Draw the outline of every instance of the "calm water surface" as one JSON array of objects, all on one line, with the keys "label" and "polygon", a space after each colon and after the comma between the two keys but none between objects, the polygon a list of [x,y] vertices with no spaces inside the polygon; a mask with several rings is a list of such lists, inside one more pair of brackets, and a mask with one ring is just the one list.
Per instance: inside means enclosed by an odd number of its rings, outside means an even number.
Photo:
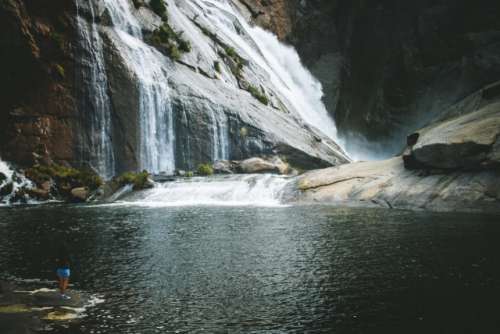
[{"label": "calm water surface", "polygon": [[340,209],[321,207],[261,208],[212,207],[146,208],[128,206],[45,206],[25,208],[0,208],[0,278],[53,280],[54,260],[62,244],[69,244],[72,262],[74,289],[101,295],[106,301],[89,310],[88,316],[64,328],[56,328],[57,333],[398,333],[491,333],[500,331],[500,217],[457,214],[436,214],[374,209]]}]

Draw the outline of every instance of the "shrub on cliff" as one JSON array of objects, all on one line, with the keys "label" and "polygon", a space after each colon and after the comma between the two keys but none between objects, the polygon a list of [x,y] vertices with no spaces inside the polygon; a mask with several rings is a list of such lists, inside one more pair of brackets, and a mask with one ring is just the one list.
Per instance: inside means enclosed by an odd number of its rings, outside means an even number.
[{"label": "shrub on cliff", "polygon": [[145,189],[150,187],[150,182],[149,178],[150,174],[146,171],[145,170],[143,171],[138,173],[130,172],[126,172],[120,175],[116,180],[116,181],[120,186],[124,186],[129,184],[133,185],[134,190],[138,190]]},{"label": "shrub on cliff", "polygon": [[269,104],[269,100],[267,96],[260,90],[256,87],[251,85],[249,85],[248,90],[252,96],[262,103],[262,104],[267,105]]},{"label": "shrub on cliff", "polygon": [[213,169],[211,165],[209,164],[200,164],[198,167],[197,171],[199,175],[206,176],[213,175]]},{"label": "shrub on cliff", "polygon": [[182,37],[183,33],[174,31],[168,22],[164,22],[159,28],[154,31],[149,39],[150,43],[157,47],[161,51],[169,56],[172,60],[177,61],[181,58],[182,53],[186,53],[191,51],[191,46],[190,42],[186,40]]},{"label": "shrub on cliff", "polygon": [[159,16],[164,20],[168,20],[167,9],[165,5],[164,0],[151,0],[150,3],[151,9]]}]

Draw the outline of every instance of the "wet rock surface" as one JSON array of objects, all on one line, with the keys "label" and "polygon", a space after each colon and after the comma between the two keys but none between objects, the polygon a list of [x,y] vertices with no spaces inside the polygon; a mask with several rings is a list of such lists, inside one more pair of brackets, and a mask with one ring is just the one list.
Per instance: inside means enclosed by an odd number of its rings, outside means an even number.
[{"label": "wet rock surface", "polygon": [[75,291],[70,291],[66,294],[72,299],[62,299],[57,290],[44,289],[29,291],[25,291],[5,281],[0,281],[0,331],[2,334],[35,333],[50,328],[53,322],[68,321],[75,320],[78,316],[77,309],[83,308],[89,301],[89,296]]}]

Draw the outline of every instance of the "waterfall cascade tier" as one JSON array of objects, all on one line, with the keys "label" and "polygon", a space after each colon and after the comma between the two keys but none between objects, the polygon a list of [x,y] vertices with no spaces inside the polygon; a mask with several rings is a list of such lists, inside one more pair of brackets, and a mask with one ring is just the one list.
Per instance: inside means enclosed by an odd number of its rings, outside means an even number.
[{"label": "waterfall cascade tier", "polygon": [[[94,62],[87,61],[86,83],[91,85],[85,95],[94,97],[91,106],[87,143],[91,164],[103,175],[108,176],[127,170],[147,170],[153,173],[165,172],[170,175],[177,169],[193,170],[200,164],[219,160],[244,159],[252,156],[288,153],[300,168],[315,168],[346,162],[350,160],[336,142],[336,129],[322,102],[322,89],[320,84],[303,66],[295,50],[281,43],[274,35],[259,28],[250,26],[233,2],[225,0],[186,1],[180,2],[167,0],[169,20],[164,22],[146,6],[135,7],[131,0],[95,0],[90,3],[91,18],[78,18],[81,42],[88,59],[93,58]],[[190,51],[182,54],[176,62],[151,45],[151,35],[164,24],[190,44]]]},{"label": "waterfall cascade tier", "polygon": [[257,26],[250,26],[246,20],[240,13],[232,1],[224,0],[206,0],[202,1],[190,0],[189,3],[196,17],[203,17],[209,29],[248,59],[251,67],[258,67],[258,72],[263,71],[266,80],[265,85],[278,94],[281,101],[290,109],[299,114],[305,122],[315,127],[332,139],[338,141],[335,123],[329,115],[322,101],[323,94],[322,87],[318,80],[304,67],[296,50],[280,42],[275,35]]},{"label": "waterfall cascade tier", "polygon": [[[84,137],[87,137],[88,147],[88,157],[84,152],[80,152],[82,161],[86,161],[103,176],[108,179],[114,175],[115,171],[115,160],[111,138],[112,128],[111,123],[111,104],[108,92],[108,83],[103,52],[103,43],[96,22],[95,10],[91,1],[87,5],[90,16],[89,22],[80,16],[80,9],[82,0],[77,0],[77,26],[80,37],[79,42],[79,67],[79,87],[81,87],[81,96],[79,98],[79,107],[83,120],[82,128],[88,130]],[[82,134],[87,131],[81,130]]]},{"label": "waterfall cascade tier", "polygon": [[173,172],[175,168],[174,145],[174,134],[171,105],[169,97],[168,79],[166,72],[165,57],[157,51],[143,42],[140,24],[132,12],[131,3],[127,0],[105,0],[105,5],[110,15],[116,33],[122,43],[119,47],[123,58],[126,64],[136,77],[139,94],[140,144],[139,151],[139,167],[153,172]]},{"label": "waterfall cascade tier", "polygon": [[151,207],[174,206],[195,206],[200,205],[223,206],[278,206],[282,205],[281,199],[283,195],[283,192],[290,179],[284,177],[273,175],[233,175],[229,176],[217,176],[205,178],[199,177],[160,184],[157,184],[155,188],[126,197],[121,203]]}]

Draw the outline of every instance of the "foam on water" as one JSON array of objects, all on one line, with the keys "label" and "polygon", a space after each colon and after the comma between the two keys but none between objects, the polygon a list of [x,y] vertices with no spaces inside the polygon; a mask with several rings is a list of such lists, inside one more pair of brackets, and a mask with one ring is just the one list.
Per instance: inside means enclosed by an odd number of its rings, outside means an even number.
[{"label": "foam on water", "polygon": [[272,207],[283,206],[282,201],[283,190],[290,180],[290,178],[274,175],[267,174],[265,175],[243,175],[204,177],[197,177],[189,179],[184,179],[156,185],[153,189],[138,193],[124,199],[123,201],[115,203],[114,205],[133,205],[147,207],[198,206],[259,206]]}]

